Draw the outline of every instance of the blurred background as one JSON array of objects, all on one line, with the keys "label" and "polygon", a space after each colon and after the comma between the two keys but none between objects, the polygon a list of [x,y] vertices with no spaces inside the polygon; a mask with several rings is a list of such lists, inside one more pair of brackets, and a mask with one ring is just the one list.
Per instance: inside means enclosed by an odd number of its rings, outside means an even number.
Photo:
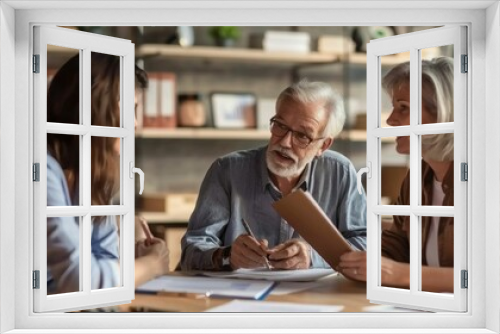
[{"label": "blurred background", "polygon": [[[366,164],[366,43],[372,39],[432,28],[426,27],[199,27],[65,27],[94,33],[128,39],[135,43],[136,63],[148,73],[150,86],[139,94],[136,116],[138,124],[135,143],[136,165],[145,172],[145,194],[136,198],[136,213],[147,219],[154,234],[165,239],[170,250],[170,263],[173,270],[180,257],[180,241],[195,203],[200,185],[208,168],[216,158],[233,151],[266,145],[270,135],[268,127],[269,120],[274,114],[274,104],[279,93],[291,83],[303,79],[328,82],[343,96],[347,119],[344,130],[331,148],[347,156],[358,170]],[[393,137],[382,140],[382,204],[389,204],[396,200],[402,180],[407,172],[408,157],[396,153]],[[77,50],[49,46],[48,53],[49,80],[66,60],[76,54]],[[407,53],[382,57],[382,72],[410,58]],[[392,107],[389,98],[384,96],[381,120],[383,127]],[[451,50],[445,48],[425,50],[427,58],[449,54]],[[386,223],[390,223],[391,217],[387,217]]]}]

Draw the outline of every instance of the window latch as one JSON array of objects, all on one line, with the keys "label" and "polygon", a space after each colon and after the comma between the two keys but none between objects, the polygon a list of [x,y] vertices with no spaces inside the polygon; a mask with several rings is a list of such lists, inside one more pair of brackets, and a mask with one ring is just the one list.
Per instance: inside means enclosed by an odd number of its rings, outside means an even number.
[{"label": "window latch", "polygon": [[142,194],[144,187],[144,172],[139,168],[135,168],[134,166],[134,162],[132,161],[130,162],[129,163],[129,177],[132,179],[134,179],[134,173],[138,173],[140,177],[140,190],[139,194]]},{"label": "window latch", "polygon": [[359,193],[362,194],[362,185],[361,178],[363,173],[366,173],[368,178],[371,178],[371,162],[367,162],[367,165],[369,166],[360,169],[357,173],[357,188]]}]

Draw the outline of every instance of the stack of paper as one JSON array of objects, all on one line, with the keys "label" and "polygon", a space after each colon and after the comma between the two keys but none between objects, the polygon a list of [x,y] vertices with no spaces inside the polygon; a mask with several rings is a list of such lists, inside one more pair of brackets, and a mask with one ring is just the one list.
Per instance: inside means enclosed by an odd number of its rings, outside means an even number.
[{"label": "stack of paper", "polygon": [[311,39],[309,34],[305,32],[297,32],[275,31],[268,31],[264,34],[263,47],[264,51],[279,52],[310,53],[310,49]]},{"label": "stack of paper", "polygon": [[258,269],[238,269],[238,270],[227,272],[202,272],[202,275],[211,277],[228,278],[236,278],[258,280],[266,280],[280,282],[290,281],[303,282],[315,281],[319,279],[337,273],[331,269],[313,269],[291,270],[280,270]]},{"label": "stack of paper", "polygon": [[148,282],[135,290],[140,293],[156,293],[164,291],[169,292],[197,293],[212,297],[251,299],[264,299],[272,289],[275,283],[270,281],[262,281],[204,277],[197,276],[193,277],[166,275]]}]

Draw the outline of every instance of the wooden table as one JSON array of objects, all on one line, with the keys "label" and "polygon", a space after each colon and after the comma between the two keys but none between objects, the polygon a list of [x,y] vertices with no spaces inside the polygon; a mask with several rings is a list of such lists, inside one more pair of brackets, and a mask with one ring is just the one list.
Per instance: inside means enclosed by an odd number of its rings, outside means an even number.
[{"label": "wooden table", "polygon": [[[348,280],[341,275],[332,275],[321,280],[321,286],[300,292],[284,295],[268,295],[265,301],[288,302],[303,304],[311,304],[344,305],[343,312],[362,312],[363,307],[371,305],[366,298],[366,288],[365,283],[355,282]],[[131,304],[120,305],[121,312],[185,312],[202,312],[210,308],[224,304],[233,299],[205,298],[163,296],[147,294],[142,294],[136,293],[135,298]]]}]

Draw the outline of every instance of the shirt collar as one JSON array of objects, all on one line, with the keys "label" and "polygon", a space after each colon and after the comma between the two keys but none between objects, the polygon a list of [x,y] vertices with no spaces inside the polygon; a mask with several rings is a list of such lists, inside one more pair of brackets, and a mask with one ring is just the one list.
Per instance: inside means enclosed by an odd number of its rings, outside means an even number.
[{"label": "shirt collar", "polygon": [[[271,180],[268,168],[267,167],[267,162],[266,157],[268,146],[265,146],[261,151],[260,158],[261,182],[261,187],[264,192],[268,186],[273,186],[272,180]],[[306,165],[301,175],[297,184],[294,188],[294,190],[300,188],[307,192],[308,189],[311,171],[312,170],[311,166],[312,162]]]}]

